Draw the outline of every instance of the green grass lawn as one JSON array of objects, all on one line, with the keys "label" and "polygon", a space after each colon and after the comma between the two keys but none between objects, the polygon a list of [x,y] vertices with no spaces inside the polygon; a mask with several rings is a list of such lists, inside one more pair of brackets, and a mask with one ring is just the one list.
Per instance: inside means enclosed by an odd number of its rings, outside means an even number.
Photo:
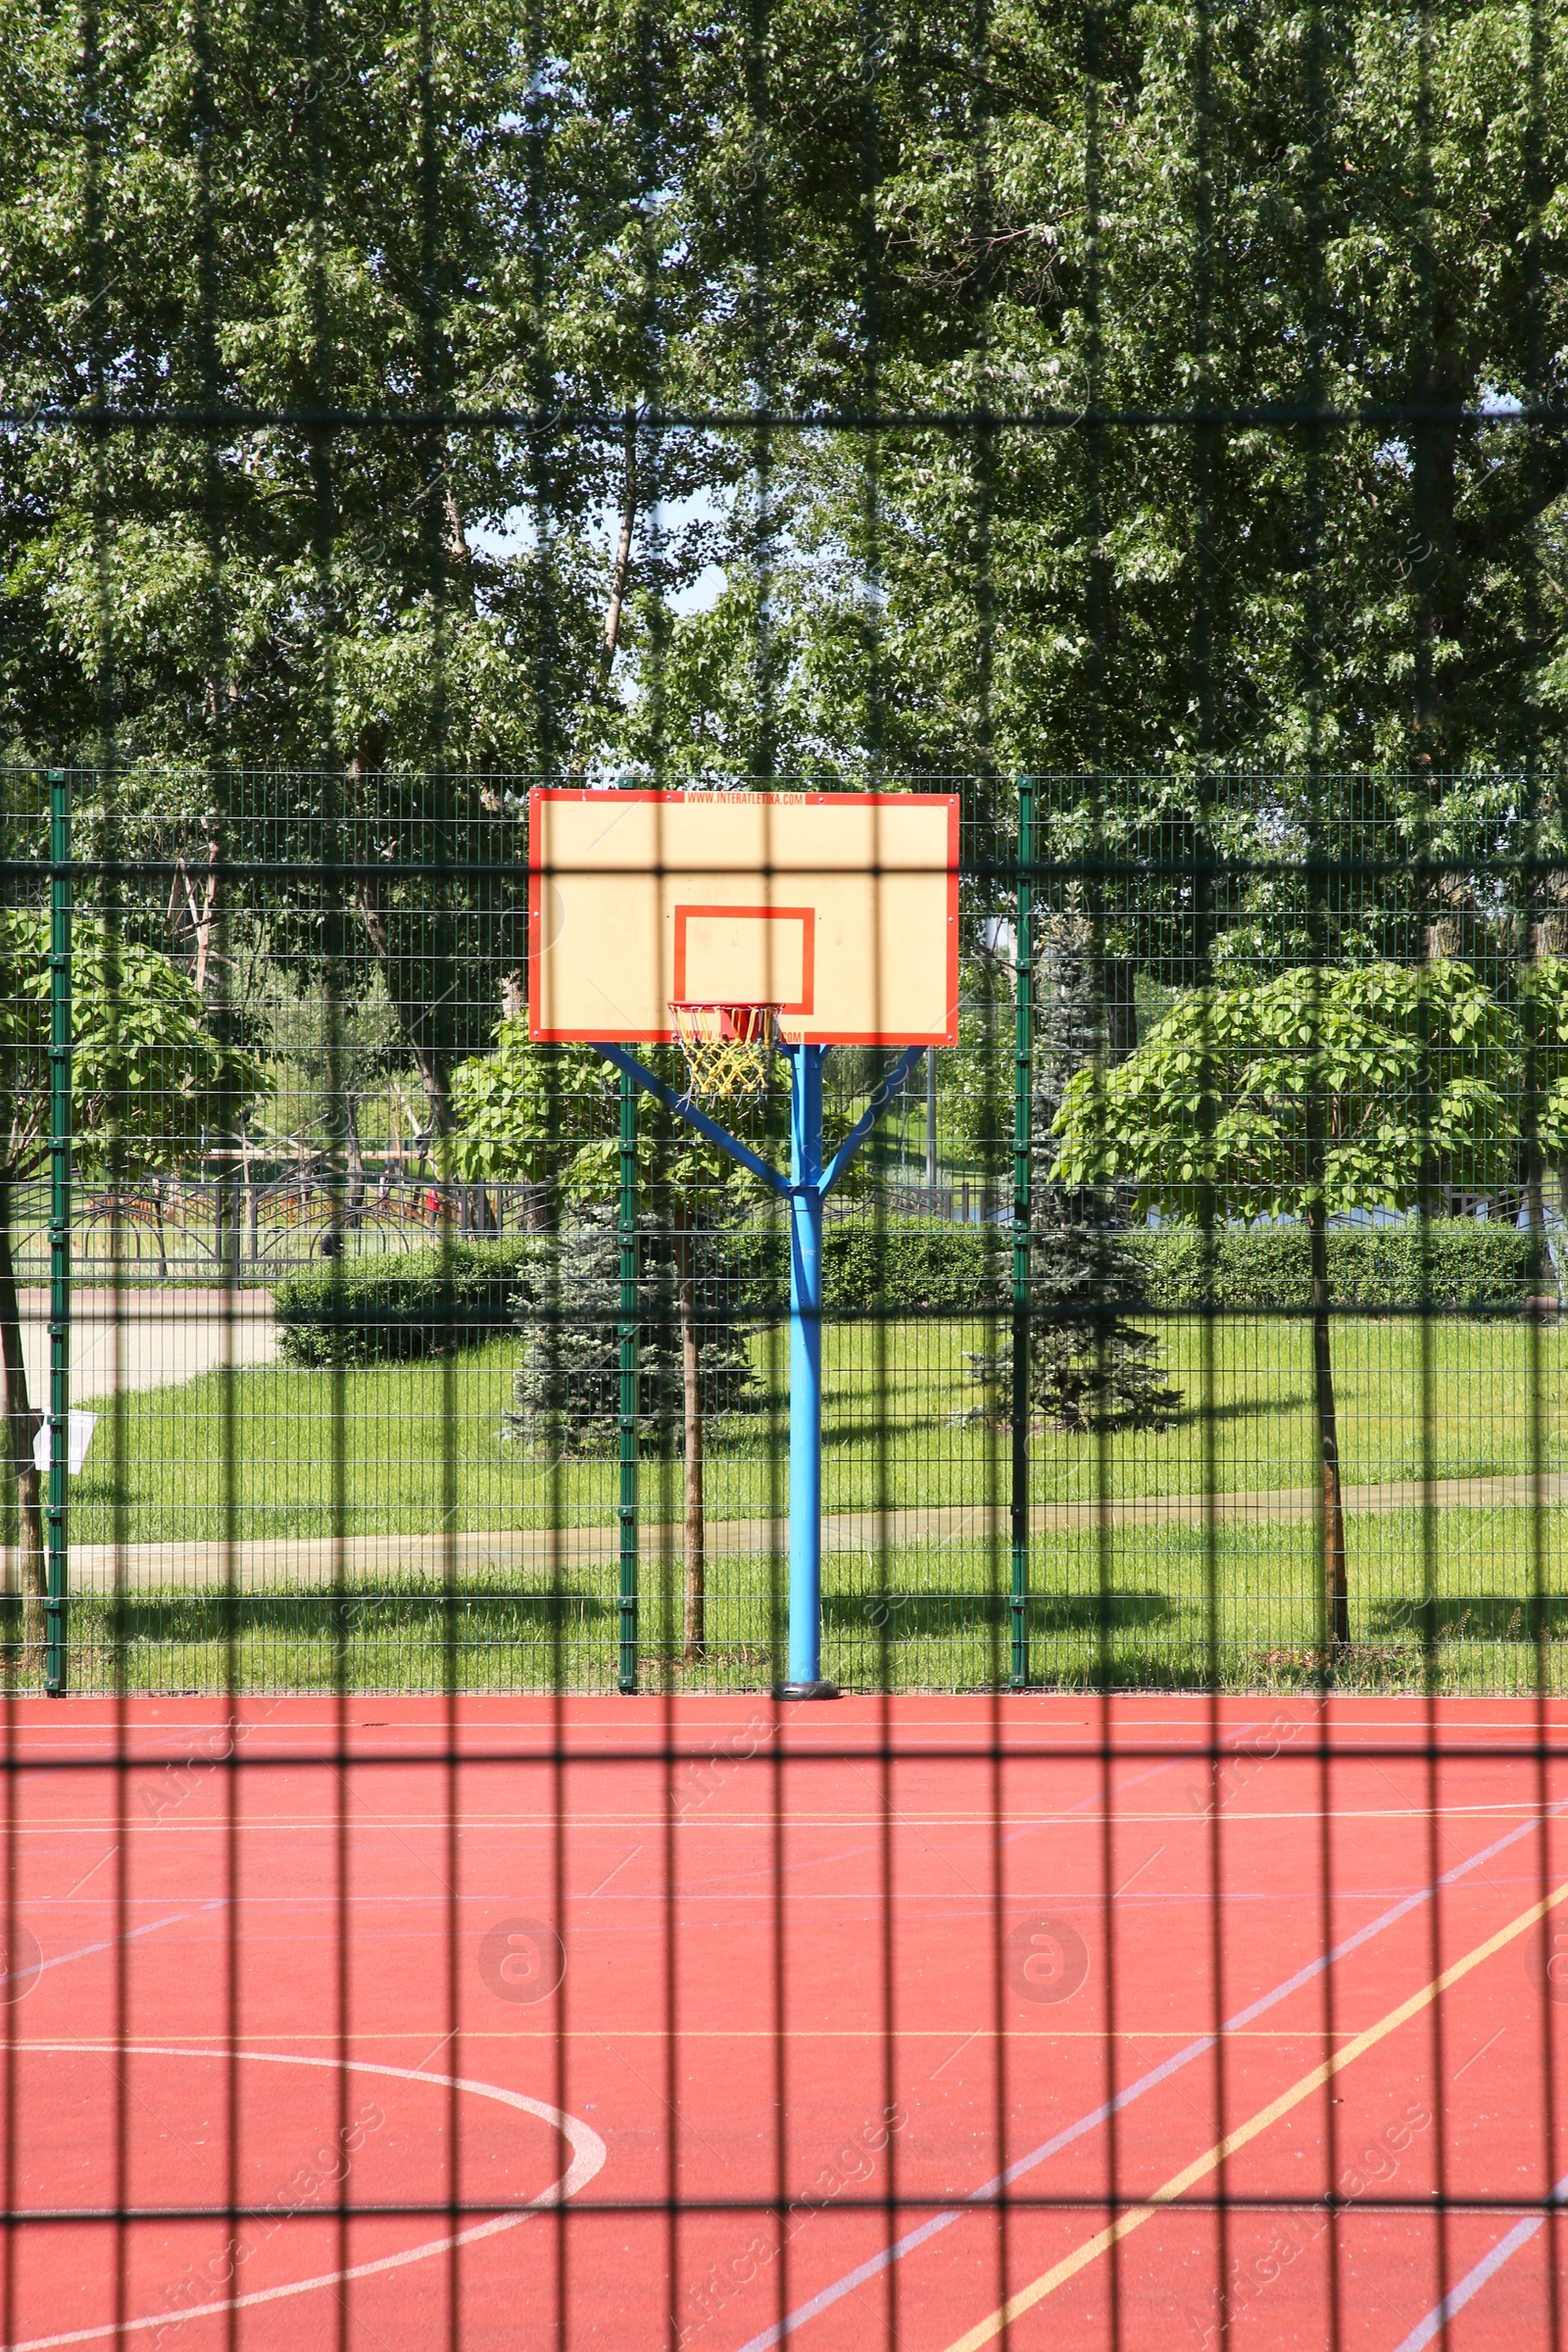
[{"label": "green grass lawn", "polygon": [[[1311,1522],[1096,1529],[1095,1499],[1309,1488],[1315,1473],[1308,1333],[1300,1321],[1256,1317],[1216,1324],[1208,1355],[1201,1324],[1172,1318],[1161,1331],[1187,1409],[1172,1429],[1095,1442],[1040,1431],[1033,1442],[1033,1499],[1082,1505],[1082,1521],[1034,1539],[1031,1636],[1035,1675],[1049,1683],[1300,1685],[1314,1674],[1316,1565]],[[122,1398],[117,1510],[112,1422],[104,1420],[74,1495],[75,1542],[178,1543],[221,1535],[228,1508],[243,1540],[611,1525],[617,1494],[612,1459],[546,1463],[500,1440],[516,1343],[507,1340],[446,1364],[330,1373],[272,1367],[234,1375],[229,1415],[219,1376]],[[259,1686],[501,1687],[612,1684],[616,1626],[613,1567],[485,1572],[449,1596],[428,1577],[358,1582],[347,1595],[273,1584],[229,1605],[216,1591],[137,1590],[113,1627],[108,1603],[83,1596],[74,1619],[87,1679],[110,1674],[112,1633],[131,1685],[201,1689],[222,1680],[228,1640],[240,1682]],[[1538,1650],[1531,1595],[1539,1570],[1553,1609],[1566,1609],[1561,1510],[1446,1508],[1352,1518],[1350,1569],[1358,1681],[1527,1689],[1544,1667],[1556,1680],[1556,1641]],[[1334,1325],[1343,1459],[1350,1484],[1568,1467],[1563,1406],[1568,1332],[1452,1321],[1420,1326],[1341,1319]],[[842,1326],[826,1339],[826,1510],[975,1508],[1007,1494],[1008,1433],[961,1419],[975,1397],[962,1358],[988,1342],[984,1325]],[[950,1529],[944,1538],[830,1556],[825,1573],[826,1670],[854,1687],[974,1688],[1005,1676],[1007,1552]],[[759,1369],[772,1372],[773,1408],[709,1455],[710,1657],[679,1677],[699,1688],[760,1688],[777,1670],[782,1565],[750,1537],[740,1548],[724,1527],[785,1509],[785,1422],[776,1344],[756,1342]],[[644,1570],[642,1628],[649,1676],[664,1671],[678,1635],[680,1462],[649,1458],[640,1473],[644,1523],[670,1527],[662,1557]]]},{"label": "green grass lawn", "polygon": [[[516,1344],[508,1339],[441,1364],[379,1367],[341,1374],[277,1366],[239,1371],[232,1379],[233,1505],[240,1537],[463,1530],[611,1524],[615,1514],[618,1471],[612,1456],[554,1463],[501,1440]],[[1568,1332],[1455,1321],[1431,1325],[1425,1383],[1419,1326],[1342,1320],[1335,1331],[1342,1459],[1348,1483],[1529,1471],[1538,1443],[1544,1469],[1568,1465]],[[1216,1325],[1207,1372],[1201,1325],[1175,1317],[1163,1325],[1167,1363],[1186,1404],[1172,1428],[1095,1441],[1037,1430],[1032,1448],[1032,1497],[1038,1502],[1308,1487],[1315,1457],[1308,1333],[1302,1321],[1256,1317]],[[930,1323],[830,1330],[825,1343],[825,1509],[967,1505],[1007,1494],[1008,1433],[961,1418],[976,1400],[962,1358],[989,1344],[984,1324]],[[190,1541],[223,1531],[230,1443],[222,1378],[215,1373],[174,1388],[127,1394],[122,1401],[122,1534],[128,1543]],[[785,1507],[786,1405],[780,1365],[767,1409],[710,1449],[705,1486],[710,1519],[752,1519]],[[74,1536],[85,1543],[110,1541],[114,1524],[113,1438],[106,1420],[74,1494]],[[650,1520],[679,1518],[683,1472],[678,1458],[644,1459],[641,1508]],[[759,1369],[769,1371],[767,1343],[757,1341]]]}]

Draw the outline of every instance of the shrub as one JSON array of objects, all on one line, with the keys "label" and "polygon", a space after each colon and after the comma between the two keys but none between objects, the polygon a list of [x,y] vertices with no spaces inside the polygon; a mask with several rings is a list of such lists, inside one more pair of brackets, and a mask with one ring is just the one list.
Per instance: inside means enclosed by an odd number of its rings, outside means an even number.
[{"label": "shrub", "polygon": [[[1456,1218],[1393,1226],[1333,1228],[1327,1237],[1330,1295],[1335,1306],[1377,1310],[1425,1305],[1480,1313],[1518,1310],[1533,1292],[1536,1247],[1530,1236],[1506,1225]],[[1124,1238],[1146,1266],[1149,1305],[1167,1310],[1203,1305],[1262,1311],[1303,1309],[1310,1304],[1309,1243],[1305,1227],[1278,1224],[1250,1228],[1223,1228],[1206,1247],[1200,1232],[1181,1228],[1134,1231]]]},{"label": "shrub", "polygon": [[[882,1228],[851,1218],[828,1223],[824,1236],[824,1287],[829,1313],[980,1313],[1006,1309],[1011,1298],[1012,1239],[1007,1225],[975,1226],[913,1218],[891,1220]],[[1311,1302],[1308,1239],[1304,1226],[1221,1227],[1207,1248],[1197,1229],[1137,1227],[1115,1233],[1116,1251],[1136,1258],[1139,1272],[1126,1291],[1107,1289],[1102,1302],[1160,1313],[1210,1303],[1221,1309],[1261,1311],[1304,1309]],[[1465,1218],[1434,1219],[1425,1227],[1426,1304],[1478,1313],[1519,1310],[1537,1287],[1532,1238],[1510,1226]],[[1336,1307],[1392,1309],[1423,1303],[1423,1232],[1413,1221],[1399,1226],[1332,1228],[1328,1236],[1331,1295]],[[756,1321],[787,1313],[787,1242],[781,1229],[763,1227],[721,1237],[722,1260],[733,1269],[733,1294]]]},{"label": "shrub", "polygon": [[[1047,1190],[1031,1251],[1029,1400],[1054,1428],[1082,1434],[1098,1430],[1166,1427],[1181,1405],[1181,1392],[1164,1383],[1159,1341],[1131,1322],[1123,1310],[1147,1304],[1145,1266],[1120,1231],[1090,1225],[1073,1214],[1076,1203],[1053,1187]],[[1013,1355],[1010,1334],[994,1351],[966,1355],[968,1377],[985,1392],[978,1416],[1003,1418],[1010,1411]]]},{"label": "shrub", "polygon": [[[552,1240],[536,1235],[419,1250],[402,1257],[353,1260],[289,1276],[275,1291],[279,1349],[285,1361],[306,1365],[414,1360],[479,1344],[515,1323],[514,1298],[531,1297]],[[849,1217],[828,1222],[824,1235],[824,1286],[830,1315],[1005,1312],[1011,1294],[1011,1239],[1008,1227],[959,1225],[922,1218],[890,1220],[884,1227]],[[1141,1276],[1125,1303],[1151,1313],[1201,1306],[1205,1297],[1220,1310],[1294,1311],[1310,1304],[1308,1243],[1302,1227],[1223,1228],[1213,1237],[1207,1269],[1203,1238],[1195,1230],[1137,1228],[1116,1234],[1117,1250],[1137,1258]],[[1473,1313],[1516,1313],[1536,1288],[1534,1243],[1511,1226],[1443,1218],[1425,1227],[1427,1304]],[[1422,1304],[1422,1232],[1410,1225],[1332,1229],[1327,1239],[1334,1304],[1373,1311]],[[766,1323],[788,1314],[787,1234],[777,1220],[711,1235],[713,1294],[709,1322]]]},{"label": "shrub", "polygon": [[515,1293],[530,1286],[532,1266],[548,1243],[539,1235],[423,1249],[398,1257],[347,1259],[288,1276],[274,1293],[278,1348],[284,1361],[302,1366],[352,1365],[425,1359],[478,1345],[513,1323]]},{"label": "shrub", "polygon": [[[613,1211],[597,1205],[580,1209],[564,1224],[552,1278],[516,1301],[524,1336],[511,1409],[503,1416],[503,1436],[550,1458],[612,1451],[618,1443],[619,1393],[620,1237]],[[643,1224],[638,1233],[637,1421],[639,1448],[680,1451],[683,1400],[681,1331],[665,1235]],[[730,1417],[757,1410],[762,1396],[749,1360],[743,1324],[730,1309],[713,1244],[728,1235],[698,1234],[695,1288],[697,1361],[703,1419],[714,1439],[724,1437]]]}]

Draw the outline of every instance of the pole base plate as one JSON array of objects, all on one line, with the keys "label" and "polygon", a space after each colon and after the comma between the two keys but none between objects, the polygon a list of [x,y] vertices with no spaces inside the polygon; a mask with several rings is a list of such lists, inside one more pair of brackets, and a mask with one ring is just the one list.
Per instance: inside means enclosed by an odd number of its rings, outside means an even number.
[{"label": "pole base plate", "polygon": [[839,1698],[842,1694],[839,1687],[827,1681],[788,1682],[774,1687],[772,1696],[777,1700],[825,1700]]}]

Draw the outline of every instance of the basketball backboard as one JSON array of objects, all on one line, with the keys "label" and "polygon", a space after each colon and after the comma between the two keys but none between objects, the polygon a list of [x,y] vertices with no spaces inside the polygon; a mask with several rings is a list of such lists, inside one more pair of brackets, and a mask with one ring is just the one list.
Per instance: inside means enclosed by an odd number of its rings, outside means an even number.
[{"label": "basketball backboard", "polygon": [[958,1035],[958,803],[956,796],[537,790],[530,795],[530,1035],[542,1041],[663,1042],[674,1036],[671,1002],[764,1003],[778,1007],[778,1031],[786,1043],[952,1046]]}]

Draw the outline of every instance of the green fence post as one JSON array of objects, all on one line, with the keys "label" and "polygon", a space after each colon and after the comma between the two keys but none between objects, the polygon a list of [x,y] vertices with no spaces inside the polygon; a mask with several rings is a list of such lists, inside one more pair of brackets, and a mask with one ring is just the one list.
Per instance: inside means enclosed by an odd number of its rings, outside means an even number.
[{"label": "green fence post", "polygon": [[67,1485],[70,1382],[71,1274],[72,1019],[71,959],[71,785],[67,771],[51,771],[50,1102],[51,1130],[49,1452],[47,1522],[47,1594],[45,1616],[45,1688],[50,1696],[64,1695],[67,1682],[67,1603],[68,1582]]},{"label": "green fence post", "polygon": [[619,1586],[618,1608],[619,1633],[618,1689],[624,1694],[637,1690],[638,1591],[637,1462],[637,1173],[636,1152],[639,1093],[631,1074],[621,1071],[619,1086],[620,1131],[619,1174],[620,1313],[619,1330]]},{"label": "green fence post", "polygon": [[1019,781],[1016,887],[1012,1329],[1011,1355],[1011,1688],[1024,1690],[1031,1679],[1027,1616],[1029,1577],[1029,1395],[1032,1058],[1032,868],[1034,860],[1034,790],[1031,778]]}]

